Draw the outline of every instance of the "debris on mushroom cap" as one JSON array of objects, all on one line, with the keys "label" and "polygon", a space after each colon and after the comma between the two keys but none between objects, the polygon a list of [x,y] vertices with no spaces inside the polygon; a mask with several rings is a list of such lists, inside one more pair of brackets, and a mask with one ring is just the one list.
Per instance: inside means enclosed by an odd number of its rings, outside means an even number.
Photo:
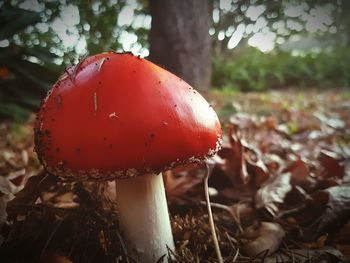
[{"label": "debris on mushroom cap", "polygon": [[204,98],[188,84],[171,73],[148,61],[129,54],[107,52],[86,58],[77,65],[67,69],[49,92],[40,109],[35,126],[35,149],[42,164],[53,174],[66,178],[74,178],[79,180],[123,178],[167,170],[179,165],[201,161],[215,154],[221,148],[221,127],[216,113]]}]

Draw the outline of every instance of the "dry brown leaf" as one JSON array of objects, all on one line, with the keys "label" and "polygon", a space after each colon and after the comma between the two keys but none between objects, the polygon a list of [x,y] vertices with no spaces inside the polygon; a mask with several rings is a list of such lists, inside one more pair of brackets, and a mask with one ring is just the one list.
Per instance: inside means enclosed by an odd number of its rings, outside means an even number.
[{"label": "dry brown leaf", "polygon": [[326,235],[321,235],[320,238],[319,236],[315,242],[308,243],[304,243],[303,245],[305,248],[314,249],[321,249],[325,247],[326,242],[328,238],[328,235],[324,234]]},{"label": "dry brown leaf", "polygon": [[270,178],[270,175],[264,163],[260,158],[256,161],[252,161],[249,157],[247,160],[247,169],[249,174],[254,178],[254,182],[256,187],[260,187],[264,182]]},{"label": "dry brown leaf", "polygon": [[322,150],[320,153],[319,158],[318,158],[320,162],[325,169],[324,176],[326,177],[343,178],[345,174],[345,169],[344,158],[335,152],[333,151],[326,150]]},{"label": "dry brown leaf", "polygon": [[224,159],[224,163],[217,165],[221,169],[231,181],[233,185],[246,184],[249,182],[250,178],[248,174],[246,166],[246,162],[243,155],[243,148],[242,143],[237,132],[234,127],[231,127],[229,133],[229,147],[223,147],[218,153],[219,156]]},{"label": "dry brown leaf", "polygon": [[269,179],[265,183],[257,192],[255,196],[255,204],[257,209],[261,209],[263,208],[267,210],[272,216],[276,216],[279,210],[279,205],[283,203],[286,196],[288,192],[292,191],[292,185],[290,184],[292,173],[283,173]]},{"label": "dry brown leaf", "polygon": [[163,172],[164,184],[167,196],[167,200],[169,204],[186,204],[190,203],[189,192],[193,191],[196,186],[203,182],[204,172],[199,169],[200,166],[197,164],[195,164],[184,167],[179,167],[170,171]]},{"label": "dry brown leaf", "polygon": [[252,240],[245,243],[244,248],[245,253],[250,256],[255,256],[265,251],[269,255],[273,253],[277,250],[281,243],[284,236],[285,236],[285,232],[281,226],[277,223],[267,222],[262,222],[260,226],[256,231],[256,238]]},{"label": "dry brown leaf", "polygon": [[292,174],[291,177],[291,184],[295,186],[296,185],[301,187],[306,190],[307,190],[315,186],[315,180],[311,177],[310,176],[310,171],[309,167],[305,161],[301,159],[297,159],[296,161],[292,162],[290,166],[285,169],[284,172],[289,172]]},{"label": "dry brown leaf", "polygon": [[37,175],[29,178],[25,186],[21,191],[17,193],[15,198],[9,202],[7,211],[11,217],[11,215],[15,216],[20,213],[21,209],[19,207],[23,205],[34,204],[37,198],[42,191],[49,189],[50,186],[57,184],[58,180],[56,177],[43,171]]},{"label": "dry brown leaf", "polygon": [[251,226],[255,223],[258,218],[256,214],[256,212],[251,204],[247,202],[240,202],[231,206],[227,206],[227,210],[233,217],[236,222],[240,228],[242,230],[247,227]]},{"label": "dry brown leaf", "polygon": [[245,113],[237,113],[233,115],[232,115],[229,120],[231,124],[240,129],[246,129],[255,128],[257,127],[256,118],[252,115]]},{"label": "dry brown leaf", "polygon": [[266,154],[263,156],[263,160],[267,168],[270,172],[275,173],[283,166],[285,161],[279,156],[279,155],[271,153],[273,154]]},{"label": "dry brown leaf", "polygon": [[350,214],[350,184],[346,184],[342,185],[336,186],[320,191],[316,192],[312,195],[316,203],[317,202],[324,204],[325,208],[324,212],[317,220],[312,226],[313,230],[319,233],[327,227],[331,227],[335,221],[341,221],[349,218]]}]

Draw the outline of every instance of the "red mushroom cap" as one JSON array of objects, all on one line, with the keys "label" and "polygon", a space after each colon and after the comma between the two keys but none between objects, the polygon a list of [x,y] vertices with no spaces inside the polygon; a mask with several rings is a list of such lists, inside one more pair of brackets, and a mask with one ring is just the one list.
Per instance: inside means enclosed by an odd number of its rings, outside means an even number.
[{"label": "red mushroom cap", "polygon": [[179,164],[190,163],[210,157],[219,150],[221,143],[221,127],[216,113],[202,96],[183,80],[162,68],[146,60],[127,53],[123,54],[108,52],[89,57],[77,65],[66,70],[49,92],[40,109],[35,126],[35,148],[40,160],[47,170],[58,176],[73,177],[78,180],[89,179],[113,179],[163,171]]}]

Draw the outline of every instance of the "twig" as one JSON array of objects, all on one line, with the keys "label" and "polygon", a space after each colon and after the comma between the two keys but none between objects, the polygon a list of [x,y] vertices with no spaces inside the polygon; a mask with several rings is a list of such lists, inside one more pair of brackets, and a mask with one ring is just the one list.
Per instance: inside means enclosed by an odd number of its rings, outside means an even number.
[{"label": "twig", "polygon": [[237,251],[235,253],[235,254],[232,260],[232,262],[236,262],[237,259],[239,255],[239,248],[236,249],[234,244],[233,243],[231,239],[233,238],[226,232],[225,233],[226,237],[228,240],[230,244],[232,249]]},{"label": "twig", "polygon": [[117,236],[119,240],[123,251],[126,257],[125,258],[127,263],[130,263],[128,256],[128,252],[125,245],[124,241],[119,232],[118,230],[117,232]]},{"label": "twig", "polygon": [[240,250],[239,252],[239,248],[237,248],[235,255],[232,261],[232,262],[236,262],[237,258],[238,258]]},{"label": "twig", "polygon": [[213,218],[210,204],[208,187],[209,169],[208,164],[206,164],[206,171],[204,179],[204,185],[205,197],[207,205],[209,221],[211,232],[214,244],[216,255],[219,263],[223,263],[223,261],[216,233],[215,228],[214,222]]},{"label": "twig", "polygon": [[167,246],[166,245],[168,253],[167,257],[168,263],[172,263],[175,261],[172,259],[176,259],[176,254]]}]

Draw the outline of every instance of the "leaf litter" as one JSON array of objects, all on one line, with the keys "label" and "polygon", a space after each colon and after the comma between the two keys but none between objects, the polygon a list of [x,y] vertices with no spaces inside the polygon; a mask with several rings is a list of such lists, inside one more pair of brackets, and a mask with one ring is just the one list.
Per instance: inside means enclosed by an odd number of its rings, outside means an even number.
[{"label": "leaf litter", "polygon": [[[350,260],[350,121],[349,92],[323,91],[312,90],[306,92],[286,90],[264,93],[236,94],[232,97],[213,93],[208,98],[221,117],[224,130],[224,141],[222,150],[211,160],[212,167],[209,182],[209,191],[218,241],[224,262],[341,262]],[[113,213],[115,209],[113,183],[77,183],[63,182],[42,170],[33,151],[32,132],[33,118],[21,126],[4,121],[0,123],[0,217],[1,221],[0,256],[2,262],[36,261],[42,262],[134,262],[132,255],[127,255],[122,236],[118,230],[118,217]],[[160,262],[167,258],[171,262],[217,262],[207,212],[205,208],[203,186],[205,166],[198,164],[167,171],[163,174],[176,247],[176,251],[170,251]],[[226,104],[234,105],[234,110],[228,111]]]}]

